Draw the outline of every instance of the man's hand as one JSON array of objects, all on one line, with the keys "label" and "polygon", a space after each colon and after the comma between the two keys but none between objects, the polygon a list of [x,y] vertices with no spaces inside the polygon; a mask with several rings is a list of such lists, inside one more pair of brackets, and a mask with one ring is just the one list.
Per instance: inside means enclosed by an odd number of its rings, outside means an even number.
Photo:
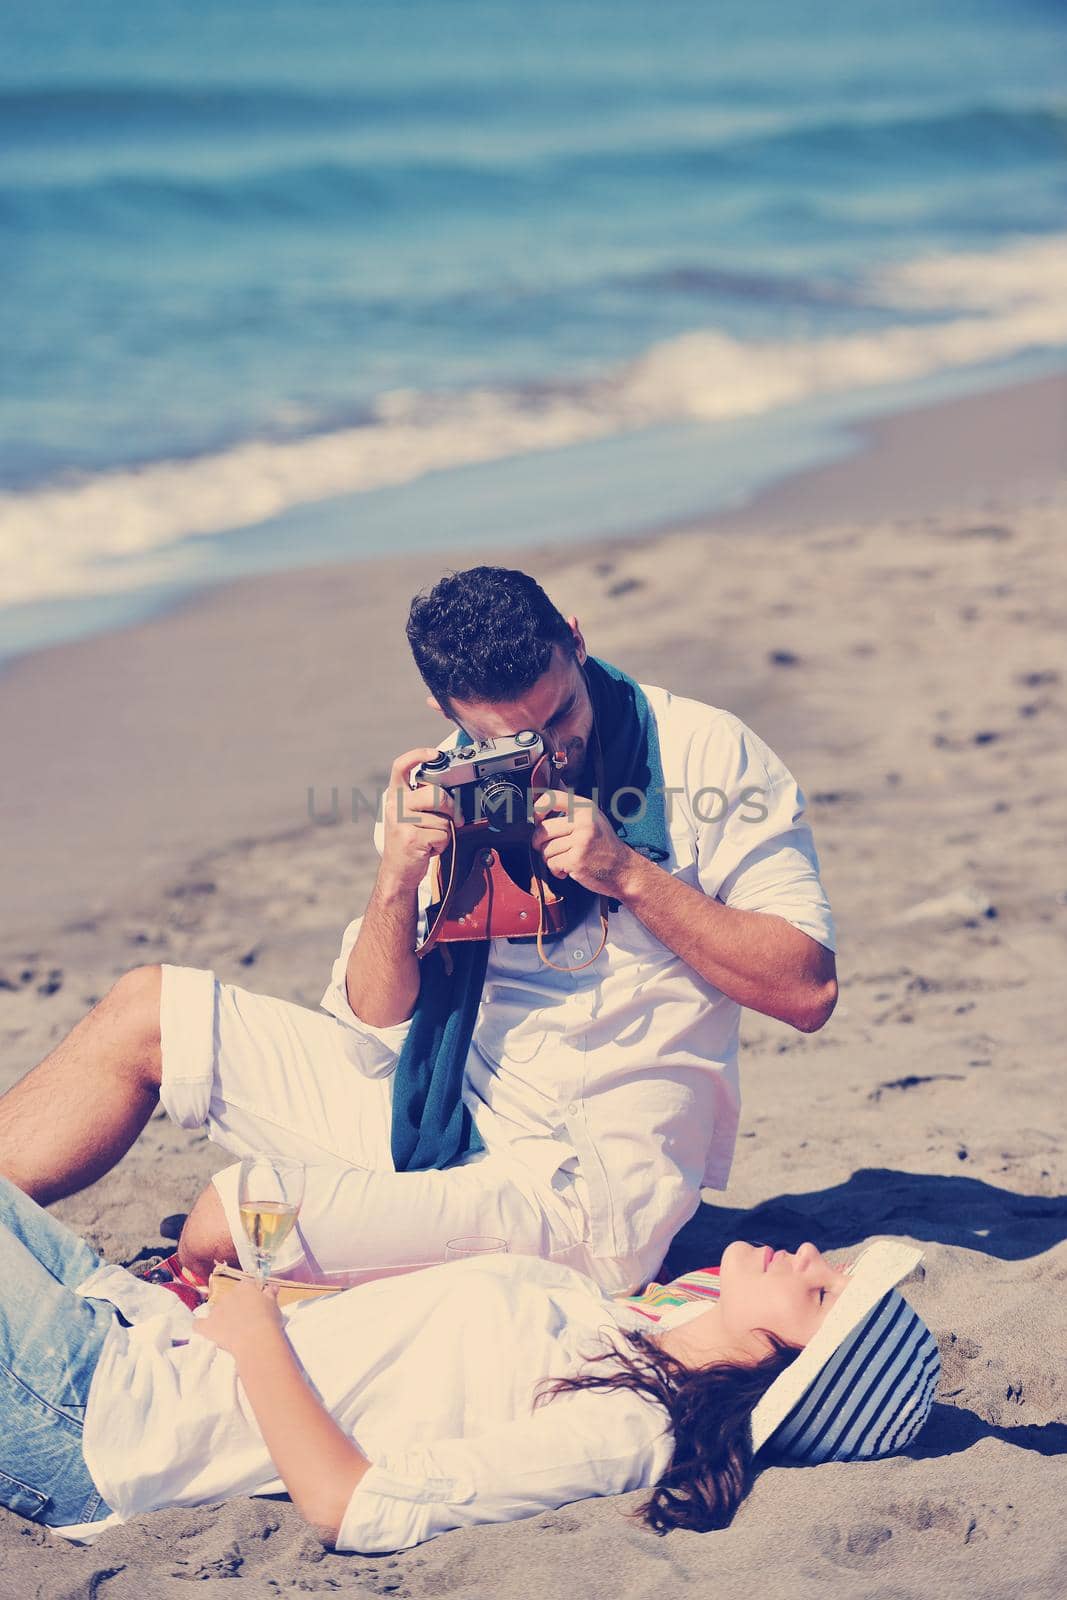
[{"label": "man's hand", "polygon": [[531,811],[536,823],[531,842],[539,850],[548,869],[557,877],[573,879],[591,891],[616,897],[620,895],[625,877],[634,859],[634,853],[617,835],[609,819],[591,800],[566,789],[544,790],[534,801]]},{"label": "man's hand", "polygon": [[197,1315],[193,1321],[193,1332],[236,1356],[262,1342],[264,1335],[281,1329],[282,1324],[276,1289],[270,1286],[262,1288],[252,1281],[241,1281],[209,1306],[206,1316]]},{"label": "man's hand", "polygon": [[401,754],[392,765],[384,807],[384,838],[380,873],[396,888],[404,890],[417,889],[432,856],[441,854],[450,841],[449,818],[455,819],[455,805],[450,793],[437,786],[421,783],[412,791],[409,783],[410,773],[422,762],[440,754],[436,747],[423,747]]},{"label": "man's hand", "polygon": [[440,754],[436,747],[423,747],[406,752],[394,761],[384,799],[382,854],[374,887],[346,969],[346,994],[355,1017],[375,1028],[389,1027],[411,1017],[420,990],[420,966],[415,952],[418,922],[418,891],[432,858],[439,856],[451,840],[450,819],[455,819],[455,804],[448,791],[421,783],[412,791],[408,777],[419,764]]},{"label": "man's hand", "polygon": [[780,1019],[807,1033],[824,1026],[837,1000],[837,986],[834,953],[778,915],[731,908],[629,847],[616,835],[609,819],[588,799],[559,789],[539,794],[531,809],[538,822],[531,838],[550,870],[559,877],[571,877],[587,888],[618,900],[670,951],[688,964],[699,977],[739,1004]]}]

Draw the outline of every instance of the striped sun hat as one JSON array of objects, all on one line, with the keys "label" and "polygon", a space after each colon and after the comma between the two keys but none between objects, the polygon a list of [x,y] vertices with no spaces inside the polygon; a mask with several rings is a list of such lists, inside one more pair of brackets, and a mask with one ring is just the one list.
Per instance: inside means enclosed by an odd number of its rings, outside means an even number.
[{"label": "striped sun hat", "polygon": [[916,1436],[929,1416],[940,1371],[939,1349],[933,1335],[896,1287],[922,1261],[923,1251],[898,1241],[880,1240],[870,1245],[848,1270],[851,1279],[815,1335],[759,1401],[752,1415],[753,1449],[802,1463],[883,1457],[907,1446]]}]

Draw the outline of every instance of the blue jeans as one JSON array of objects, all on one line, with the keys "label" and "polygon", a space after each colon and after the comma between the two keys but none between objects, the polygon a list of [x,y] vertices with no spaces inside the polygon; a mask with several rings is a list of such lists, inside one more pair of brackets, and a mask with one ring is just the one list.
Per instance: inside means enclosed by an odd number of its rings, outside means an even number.
[{"label": "blue jeans", "polygon": [[103,1343],[117,1313],[109,1303],[77,1296],[73,1291],[100,1263],[100,1258],[83,1240],[0,1175],[0,1505],[49,1527],[103,1520],[111,1513],[88,1473],[82,1450],[83,1425],[89,1390]]}]

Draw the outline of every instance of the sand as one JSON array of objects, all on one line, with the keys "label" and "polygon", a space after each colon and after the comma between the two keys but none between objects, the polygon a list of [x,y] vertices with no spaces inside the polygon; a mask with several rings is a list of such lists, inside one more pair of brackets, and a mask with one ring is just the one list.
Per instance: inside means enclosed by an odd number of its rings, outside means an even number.
[{"label": "sand", "polygon": [[[660,1539],[620,1517],[639,1497],[586,1502],[521,1523],[455,1533],[391,1558],[326,1554],[286,1500],[250,1500],[141,1518],[81,1550],[0,1511],[0,1595],[144,1600],[198,1593],[350,1592],[410,1596],[682,1595],[1032,1597],[1062,1594],[1067,1191],[1063,1154],[1063,939],[1067,915],[1065,757],[1063,385],[1052,380],[896,418],[871,430],[864,455],[773,489],[746,512],[637,540],[480,555],[526,566],[583,625],[592,648],[642,678],[735,710],[775,747],[804,787],[840,936],[841,1001],[828,1027],[810,1036],[749,1012],[743,1027],[744,1124],[731,1179],[675,1243],[670,1266],[711,1262],[737,1236],[793,1247],[806,1238],[844,1259],[870,1237],[904,1237],[927,1251],[910,1296],[939,1339],[944,1373],[934,1416],[917,1447],[890,1461],[766,1472],[728,1531]],[[310,821],[307,788],[328,814],[331,787],[372,789],[397,751],[436,735],[402,640],[407,599],[444,569],[439,559],[407,559],[239,581],[118,634],[25,657],[0,675],[6,885],[0,936],[0,1086],[16,1080],[128,966],[159,960],[213,967],[225,980],[316,1006],[345,922],[363,906],[375,862],[366,820]],[[225,1154],[158,1117],[109,1178],[56,1209],[114,1260],[162,1242],[161,1220],[184,1211]]]}]

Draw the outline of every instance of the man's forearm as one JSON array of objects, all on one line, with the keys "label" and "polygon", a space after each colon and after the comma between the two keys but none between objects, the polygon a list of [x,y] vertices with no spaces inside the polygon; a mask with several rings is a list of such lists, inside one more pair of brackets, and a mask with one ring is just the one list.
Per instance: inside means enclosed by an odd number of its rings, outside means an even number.
[{"label": "man's forearm", "polygon": [[419,963],[414,951],[418,922],[417,888],[393,882],[380,868],[357,940],[350,954],[346,974],[346,987],[349,1004],[356,1016],[373,1027],[387,1027],[411,1017],[419,991]]},{"label": "man's forearm", "polygon": [[790,1023],[804,1031],[816,1031],[828,1018],[836,1001],[837,988],[833,953],[777,915],[729,908],[633,851],[615,891],[622,902],[663,943],[708,982],[739,1004]]}]

